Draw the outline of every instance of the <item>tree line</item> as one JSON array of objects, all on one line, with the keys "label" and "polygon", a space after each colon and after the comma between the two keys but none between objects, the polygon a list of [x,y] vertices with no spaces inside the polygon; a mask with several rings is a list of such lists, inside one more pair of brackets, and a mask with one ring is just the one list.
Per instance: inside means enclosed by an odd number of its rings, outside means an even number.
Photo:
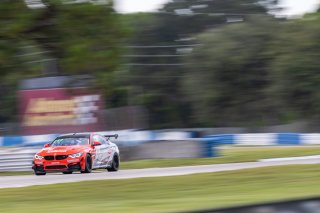
[{"label": "tree line", "polygon": [[[31,10],[20,0],[4,0],[0,5],[0,21],[1,25],[0,32],[0,65],[2,94],[0,115],[2,121],[14,120],[15,109],[7,106],[15,100],[14,93],[6,92],[16,86],[18,81],[24,78],[45,75],[58,75],[90,73],[96,77],[95,87],[104,92],[107,107],[116,107],[130,105],[144,105],[149,111],[151,128],[215,127],[228,126],[255,126],[281,124],[304,119],[318,119],[320,106],[320,64],[319,60],[320,48],[318,41],[320,34],[320,13],[308,14],[301,18],[291,19],[276,16],[279,10],[277,1],[269,0],[220,0],[199,2],[195,0],[183,1],[174,0],[167,4],[156,13],[126,14],[115,13],[110,2],[102,5],[89,3],[77,4],[65,4],[61,1],[46,0],[46,8]],[[44,73],[40,65],[27,62],[49,58],[57,59],[58,73]],[[35,52],[43,52],[38,55],[31,54]]]}]

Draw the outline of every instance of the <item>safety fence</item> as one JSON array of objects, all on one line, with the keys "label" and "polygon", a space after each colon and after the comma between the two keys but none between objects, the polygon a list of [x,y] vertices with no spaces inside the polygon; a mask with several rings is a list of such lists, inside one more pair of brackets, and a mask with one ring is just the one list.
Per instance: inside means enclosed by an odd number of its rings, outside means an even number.
[{"label": "safety fence", "polygon": [[[120,148],[122,160],[158,159],[167,158],[203,158],[214,157],[218,155],[217,148],[222,145],[252,146],[299,145],[320,145],[320,133],[309,134],[289,133],[273,133],[241,134],[224,134],[210,135],[200,138],[196,138],[200,132],[192,131],[150,131],[122,130],[124,131],[100,132],[102,134],[116,134],[120,135],[116,143]],[[16,136],[1,137],[0,140],[0,167],[0,171],[15,171],[30,170],[33,156],[44,144],[49,143],[55,139],[58,135],[52,134],[50,135]]]},{"label": "safety fence", "polygon": [[[258,133],[236,134],[223,134],[205,135],[204,137],[201,131],[189,129],[191,130],[185,131],[174,130],[168,131],[157,130],[153,131],[128,130],[99,132],[102,134],[119,134],[118,142],[132,145],[145,142],[156,141],[163,141],[188,140],[198,138],[211,141],[216,145],[228,145],[251,146],[262,146],[285,145],[320,145],[320,133],[309,133],[305,134],[295,133]],[[17,136],[10,136],[0,137],[0,146],[41,146],[54,140],[59,134],[49,134],[47,135]]]},{"label": "safety fence", "polygon": [[[134,145],[130,145],[118,143],[118,145],[120,152],[121,161],[126,161],[148,159],[157,159],[180,158],[201,158],[203,153],[203,144],[195,139],[196,140],[181,141],[183,140],[167,141],[153,141],[146,143],[138,143]],[[0,172],[15,171],[31,171],[33,157],[37,152],[41,150],[41,147],[35,146],[37,147],[26,147],[8,148],[4,148],[0,149]]]},{"label": "safety fence", "polygon": [[[117,142],[122,143],[130,144],[134,144],[151,141],[157,141],[178,140],[185,140],[197,137],[196,132],[190,131],[172,131],[168,132],[158,131],[151,131],[145,130],[147,131],[129,130],[123,130],[119,131],[111,131],[97,132],[103,135],[118,134],[119,136]],[[0,147],[3,146],[41,146],[45,144],[53,141],[60,134],[49,134],[47,135],[42,135],[20,136],[10,136],[0,137]]]},{"label": "safety fence", "polygon": [[256,133],[252,134],[222,134],[205,136],[206,139],[211,139],[220,145],[228,145],[251,146],[263,146],[284,145],[320,145],[320,133],[310,133],[306,134],[294,133]]},{"label": "safety fence", "polygon": [[0,155],[0,172],[13,171],[31,171],[32,163],[32,159],[34,155],[39,149],[40,148],[37,147],[33,148],[27,148],[29,149],[21,148],[17,148],[7,149],[1,150]]}]

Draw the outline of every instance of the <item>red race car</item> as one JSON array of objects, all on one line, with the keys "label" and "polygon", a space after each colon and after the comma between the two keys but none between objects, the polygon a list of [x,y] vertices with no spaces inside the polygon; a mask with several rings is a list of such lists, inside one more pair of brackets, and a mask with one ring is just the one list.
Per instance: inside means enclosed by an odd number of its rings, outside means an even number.
[{"label": "red race car", "polygon": [[47,172],[61,172],[64,174],[70,174],[75,171],[79,171],[82,173],[90,173],[94,169],[106,169],[111,172],[118,171],[120,163],[120,155],[119,150],[116,144],[112,143],[109,139],[113,137],[117,139],[118,135],[107,135],[103,136],[95,133],[75,133],[73,134],[68,134],[59,136],[51,143],[45,145],[43,149],[34,156],[32,169],[34,170],[35,175],[46,175]]}]

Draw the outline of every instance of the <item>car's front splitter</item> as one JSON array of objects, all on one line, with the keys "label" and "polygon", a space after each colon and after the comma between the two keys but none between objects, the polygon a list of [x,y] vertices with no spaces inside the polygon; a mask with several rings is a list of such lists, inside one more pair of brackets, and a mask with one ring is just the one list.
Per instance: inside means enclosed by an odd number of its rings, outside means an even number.
[{"label": "car's front splitter", "polygon": [[82,167],[80,161],[76,161],[78,162],[69,163],[67,162],[61,163],[63,162],[52,162],[48,163],[44,162],[33,162],[33,164],[32,169],[39,172],[54,172],[73,171],[80,171]]}]

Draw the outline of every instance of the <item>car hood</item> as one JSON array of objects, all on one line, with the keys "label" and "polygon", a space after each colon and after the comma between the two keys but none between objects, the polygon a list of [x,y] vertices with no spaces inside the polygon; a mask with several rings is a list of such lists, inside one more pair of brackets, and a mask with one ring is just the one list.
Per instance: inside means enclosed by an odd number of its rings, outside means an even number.
[{"label": "car hood", "polygon": [[58,154],[65,155],[74,154],[79,152],[83,152],[87,150],[89,148],[86,146],[58,146],[56,147],[50,147],[42,149],[38,154],[43,156],[46,155],[51,155]]}]

